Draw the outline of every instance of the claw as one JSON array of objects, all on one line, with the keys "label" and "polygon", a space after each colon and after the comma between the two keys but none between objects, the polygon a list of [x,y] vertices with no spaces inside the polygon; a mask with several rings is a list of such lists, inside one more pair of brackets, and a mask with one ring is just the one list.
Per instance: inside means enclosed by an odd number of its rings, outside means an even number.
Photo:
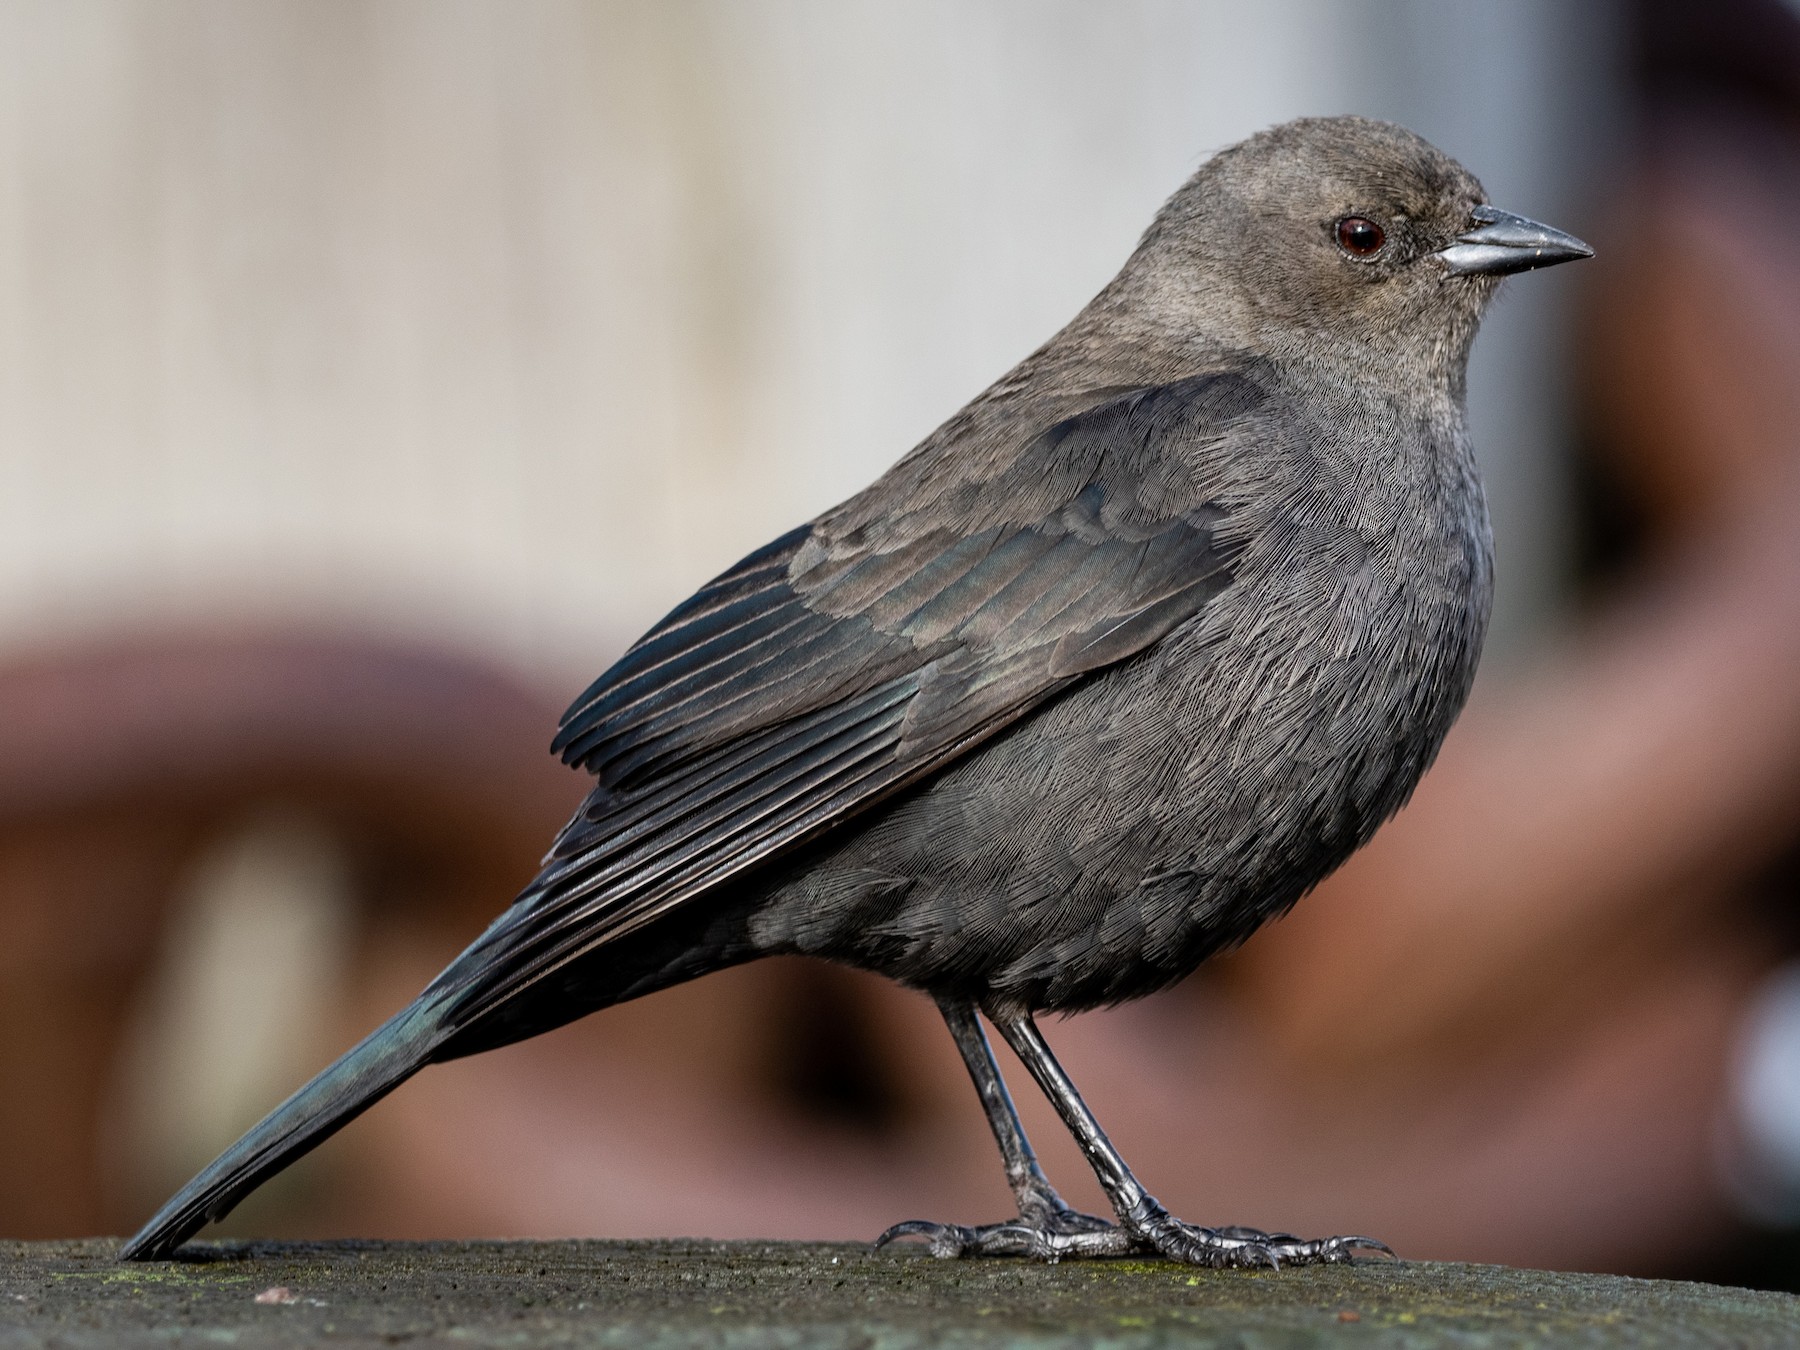
[{"label": "claw", "polygon": [[891,1226],[876,1238],[871,1245],[875,1249],[880,1249],[898,1238],[919,1235],[933,1236],[947,1225],[920,1220],[898,1222]]},{"label": "claw", "polygon": [[978,1231],[964,1226],[919,1220],[899,1222],[883,1232],[871,1245],[875,1251],[902,1237],[919,1236],[928,1238],[928,1249],[933,1256],[942,1259],[951,1259],[969,1254],[978,1241]]}]

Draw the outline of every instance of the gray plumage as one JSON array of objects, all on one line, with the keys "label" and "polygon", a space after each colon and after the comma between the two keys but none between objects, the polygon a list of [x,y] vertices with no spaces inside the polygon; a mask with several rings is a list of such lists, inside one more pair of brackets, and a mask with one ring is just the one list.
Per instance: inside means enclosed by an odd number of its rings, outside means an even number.
[{"label": "gray plumage", "polygon": [[1360,118],[1287,123],[1215,156],[1165,206],[1118,277],[1065,328],[862,493],[733,567],[661,622],[569,709],[555,748],[598,780],[531,887],[403,1013],[276,1112],[165,1206],[124,1254],[159,1256],[422,1065],[504,1044],[611,1004],[760,955],[802,952],[881,972],[938,998],[977,1081],[1020,1196],[1022,1220],[981,1230],[914,1223],[938,1250],[1067,1255],[1148,1247],[1202,1262],[1342,1259],[1358,1242],[1191,1228],[1165,1215],[1119,1161],[1109,1182],[1119,1226],[1067,1212],[992,1102],[1006,1097],[971,1009],[993,1019],[1077,1131],[1101,1136],[1031,1028],[1032,1013],[1084,1009],[1165,987],[1293,904],[1400,807],[1433,757],[1470,688],[1490,605],[1491,537],[1462,413],[1467,351],[1500,274],[1586,254],[1578,241],[1489,208],[1474,177],[1408,131]]}]

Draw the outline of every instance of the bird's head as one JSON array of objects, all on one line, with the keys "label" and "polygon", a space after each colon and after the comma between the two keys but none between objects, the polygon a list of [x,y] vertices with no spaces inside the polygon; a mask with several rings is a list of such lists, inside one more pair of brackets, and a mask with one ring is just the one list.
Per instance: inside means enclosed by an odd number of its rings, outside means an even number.
[{"label": "bird's head", "polygon": [[1480,183],[1461,165],[1410,131],[1392,124],[1346,116],[1295,120],[1262,132],[1212,157],[1165,205],[1103,303],[1159,339],[1236,347],[1281,358],[1313,359],[1386,373],[1415,372],[1435,386],[1446,380],[1458,390],[1477,322],[1505,274],[1592,255],[1575,237],[1489,206]]}]

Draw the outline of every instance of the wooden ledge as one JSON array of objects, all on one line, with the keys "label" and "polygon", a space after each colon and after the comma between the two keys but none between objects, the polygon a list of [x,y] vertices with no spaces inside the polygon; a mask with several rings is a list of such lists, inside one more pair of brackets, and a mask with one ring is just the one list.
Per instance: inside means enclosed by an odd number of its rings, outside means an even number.
[{"label": "wooden ledge", "polygon": [[1215,1273],[1144,1261],[1069,1263],[1052,1267],[1013,1261],[938,1262],[914,1247],[872,1253],[858,1245],[674,1241],[220,1243],[194,1245],[195,1260],[119,1265],[114,1240],[0,1243],[0,1350],[40,1346],[385,1344],[664,1347],[1026,1347],[1322,1346],[1800,1346],[1800,1297],[1715,1286],[1453,1264],[1361,1262],[1351,1268]]}]

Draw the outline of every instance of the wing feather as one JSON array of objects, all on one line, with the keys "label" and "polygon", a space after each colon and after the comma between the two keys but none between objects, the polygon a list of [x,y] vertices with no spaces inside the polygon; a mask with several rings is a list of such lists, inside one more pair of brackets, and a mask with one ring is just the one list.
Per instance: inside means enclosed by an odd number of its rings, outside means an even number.
[{"label": "wing feather", "polygon": [[1243,375],[1217,374],[1123,394],[1048,428],[987,480],[954,481],[935,498],[900,502],[890,514],[849,526],[833,516],[784,536],[700,589],[588,688],[566,714],[553,748],[598,779],[589,800],[559,836],[537,880],[437,982],[455,995],[451,1024],[465,1027],[563,964],[839,824],[933,773],[1089,674],[1138,654],[1196,614],[1230,582],[1233,551],[1219,537],[1228,511],[1208,493],[1204,464],[1256,427],[1261,395]]}]

